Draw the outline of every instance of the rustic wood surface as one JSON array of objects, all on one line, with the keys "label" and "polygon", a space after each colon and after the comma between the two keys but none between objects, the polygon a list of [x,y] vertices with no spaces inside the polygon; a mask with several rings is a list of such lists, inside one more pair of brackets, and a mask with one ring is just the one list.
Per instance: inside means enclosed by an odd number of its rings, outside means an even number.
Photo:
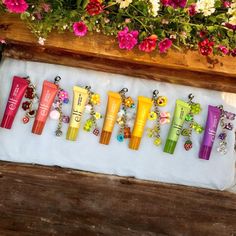
[{"label": "rustic wood surface", "polygon": [[81,38],[76,37],[71,33],[60,34],[52,33],[49,37],[44,46],[40,46],[37,42],[37,40],[26,27],[25,24],[13,15],[7,15],[0,16],[0,37],[5,38],[8,43],[4,56],[35,61],[47,62],[92,69],[135,76],[147,79],[154,79],[160,81],[167,82],[223,91],[236,92],[236,68],[235,66],[236,58],[228,57],[219,57],[207,58],[199,55],[199,53],[190,51],[184,52],[171,51],[166,55],[162,56],[156,53],[150,54],[140,52],[136,50],[128,52],[118,48],[115,37],[109,37],[99,34],[89,34],[85,37]]},{"label": "rustic wood surface", "polygon": [[0,162],[0,235],[44,235],[80,235],[84,236],[95,235],[133,235],[137,236],[176,235],[202,236],[206,235],[219,236],[227,235],[232,236],[236,235],[236,195],[232,193],[149,182],[141,181],[130,178],[122,178],[53,167],[46,167]]}]

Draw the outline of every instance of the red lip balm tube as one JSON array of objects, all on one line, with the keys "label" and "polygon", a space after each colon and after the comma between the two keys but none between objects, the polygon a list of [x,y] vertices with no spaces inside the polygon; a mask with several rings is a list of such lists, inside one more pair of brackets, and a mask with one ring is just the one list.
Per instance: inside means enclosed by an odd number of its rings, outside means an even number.
[{"label": "red lip balm tube", "polygon": [[58,86],[55,84],[48,81],[44,81],[43,86],[42,93],[40,99],[38,110],[36,115],[32,130],[32,133],[39,135],[41,135],[43,131],[45,124],[49,115],[50,109],[57,93],[58,91]]},{"label": "red lip balm tube", "polygon": [[19,77],[14,75],[12,85],[8,100],[5,110],[4,115],[2,120],[1,125],[2,128],[11,129],[15,117],[19,107],[22,99],[28,86],[29,82],[26,78]]}]

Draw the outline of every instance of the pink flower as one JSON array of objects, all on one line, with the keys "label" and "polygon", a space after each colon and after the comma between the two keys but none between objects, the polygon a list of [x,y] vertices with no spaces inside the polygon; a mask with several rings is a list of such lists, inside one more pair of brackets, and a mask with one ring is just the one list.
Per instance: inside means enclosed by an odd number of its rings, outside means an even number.
[{"label": "pink flower", "polygon": [[40,12],[35,12],[34,15],[37,20],[41,20],[42,18],[42,16]]},{"label": "pink flower", "polygon": [[225,55],[227,55],[229,53],[229,49],[226,47],[222,45],[219,45],[218,48],[218,50],[224,54]]},{"label": "pink flower", "polygon": [[231,6],[231,2],[227,1],[223,1],[223,7],[225,8],[229,8]]},{"label": "pink flower", "polygon": [[2,38],[0,38],[0,44],[6,44],[6,41]]},{"label": "pink flower", "polygon": [[126,27],[121,31],[119,31],[118,36],[119,46],[121,49],[125,49],[129,50],[133,49],[133,48],[138,42],[137,38],[139,33],[137,32],[139,31],[130,31],[130,33],[128,27]]},{"label": "pink flower", "polygon": [[195,16],[193,15],[197,14],[196,5],[197,4],[193,3],[188,7],[188,14],[191,16]]},{"label": "pink flower", "polygon": [[167,52],[167,48],[168,50],[172,45],[172,41],[170,39],[166,38],[165,39],[159,42],[158,45],[158,46],[160,53],[166,53]]},{"label": "pink flower", "polygon": [[75,22],[73,25],[73,30],[75,35],[77,36],[81,36],[81,37],[86,35],[88,29],[84,22],[82,21],[78,22]]},{"label": "pink flower", "polygon": [[28,8],[28,5],[26,1],[24,0],[3,0],[3,2],[6,6],[6,8],[10,11],[8,12],[17,13],[21,13],[25,12]]},{"label": "pink flower", "polygon": [[48,13],[51,9],[51,5],[46,3],[42,3],[41,6],[44,12]]},{"label": "pink flower", "polygon": [[152,35],[146,38],[141,42],[139,46],[139,50],[146,52],[150,52],[154,50],[155,50],[156,47],[157,37],[156,35]]}]

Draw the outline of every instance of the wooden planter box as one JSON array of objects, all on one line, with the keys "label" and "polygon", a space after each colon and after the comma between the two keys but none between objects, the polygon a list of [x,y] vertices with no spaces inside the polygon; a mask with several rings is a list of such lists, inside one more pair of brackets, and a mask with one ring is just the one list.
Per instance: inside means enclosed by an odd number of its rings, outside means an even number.
[{"label": "wooden planter box", "polygon": [[[152,182],[142,181],[134,179],[103,175],[53,167],[48,167],[0,162],[0,235],[125,235],[221,235],[236,235],[236,193],[224,192]],[[180,52],[172,51],[167,55],[161,56],[157,54],[144,54],[137,51],[127,52],[118,50],[115,38],[109,38],[102,35],[89,35],[83,38],[75,38],[71,33],[61,34],[52,33],[44,46],[40,46],[24,24],[15,17],[10,15],[0,16],[0,36],[6,39],[7,43],[3,56],[21,59],[54,63],[134,76],[167,82],[236,93],[236,59],[229,57],[220,57],[208,58],[202,57],[196,52]]]}]

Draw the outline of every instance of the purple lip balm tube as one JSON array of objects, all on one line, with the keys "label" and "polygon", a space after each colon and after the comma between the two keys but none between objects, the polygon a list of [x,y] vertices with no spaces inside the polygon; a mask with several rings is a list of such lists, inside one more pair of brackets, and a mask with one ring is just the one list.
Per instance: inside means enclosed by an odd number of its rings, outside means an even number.
[{"label": "purple lip balm tube", "polygon": [[221,111],[219,108],[209,105],[208,108],[208,115],[205,130],[203,139],[200,150],[199,155],[199,157],[200,159],[209,160],[212,149],[213,144],[215,139],[217,129],[220,119],[221,115]]}]

